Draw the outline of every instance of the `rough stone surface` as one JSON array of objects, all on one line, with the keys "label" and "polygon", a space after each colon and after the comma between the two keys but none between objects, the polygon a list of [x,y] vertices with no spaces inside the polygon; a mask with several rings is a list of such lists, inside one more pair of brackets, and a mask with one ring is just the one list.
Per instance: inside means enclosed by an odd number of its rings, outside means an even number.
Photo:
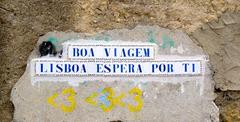
[{"label": "rough stone surface", "polygon": [[240,121],[240,109],[239,111],[240,104],[239,106],[240,100],[240,96],[239,92],[235,91],[221,92],[217,91],[219,92],[217,92],[218,96],[215,101],[215,103],[219,106],[224,106],[220,108],[220,119],[225,122],[236,122]]},{"label": "rough stone surface", "polygon": [[[240,74],[239,76],[240,68],[240,56],[239,58],[240,50],[240,14],[238,13],[226,13],[217,21],[219,22],[213,22],[209,23],[209,26],[205,24],[204,28],[199,29],[192,33],[192,36],[196,41],[209,55],[213,70],[214,71],[215,71],[214,75],[214,79],[216,83],[216,88],[227,91],[225,90],[240,90]],[[217,24],[211,24],[213,23],[219,23]],[[218,24],[221,23],[221,26]]]},{"label": "rough stone surface", "polygon": [[[106,82],[105,78],[94,81],[87,81],[82,83],[77,86],[69,86],[68,83],[52,82],[40,82],[34,86],[31,83],[29,72],[29,66],[27,66],[26,71],[13,88],[11,100],[13,101],[15,107],[14,118],[15,121],[37,122],[46,121],[67,121],[71,122],[76,121],[109,121],[113,120],[132,121],[147,121],[151,122],[160,121],[176,122],[174,121],[185,122],[197,122],[218,121],[218,109],[213,102],[214,98],[214,88],[208,63],[204,65],[206,72],[201,76],[187,77],[158,77],[157,80],[133,81],[129,78],[128,80],[121,78],[116,78],[116,80],[112,82]],[[158,55],[178,56],[182,57],[187,56],[199,56],[204,55],[203,50],[199,47],[195,45],[187,35],[180,31],[172,31],[154,26],[138,26],[132,30],[122,29],[118,29],[105,32],[89,37],[81,34],[73,33],[62,33],[58,32],[54,33],[49,33],[45,36],[41,37],[36,47],[43,41],[49,38],[55,38],[60,41],[60,43],[73,38],[91,38],[96,39],[96,37],[104,39],[107,35],[109,39],[108,41],[116,40],[131,41],[140,41],[144,42],[155,43],[159,45]],[[118,106],[113,108],[110,112],[103,112],[99,106],[92,106],[86,102],[84,102],[85,98],[89,97],[92,93],[96,92],[107,87],[110,87],[115,91],[117,96],[124,91],[128,96],[123,98],[123,101],[134,105],[136,104],[128,93],[132,88],[138,88],[142,90],[143,95],[141,95],[143,102],[143,108],[138,112],[129,112],[127,108]],[[53,107],[47,102],[48,98],[56,93],[61,95],[56,98],[54,104],[61,104],[70,105],[69,99],[67,102],[68,95],[63,95],[62,90],[72,88],[75,90],[74,96],[77,106],[72,112],[63,112],[60,107]],[[174,46],[170,47],[162,47],[163,43],[167,41],[162,36],[167,36],[173,40]],[[29,60],[33,57],[37,57],[39,54],[36,48],[32,53]],[[99,97],[94,97],[97,102],[101,101]],[[150,32],[155,34],[149,35]]]},{"label": "rough stone surface", "polygon": [[[56,30],[61,31],[65,31],[70,30],[88,33],[92,33],[99,31],[117,28],[131,28],[138,24],[155,24],[163,27],[174,28],[182,28],[188,32],[194,31],[196,29],[203,23],[208,22],[221,16],[226,10],[232,12],[240,10],[240,4],[239,0],[176,0],[167,1],[163,0],[138,0],[134,1],[118,0],[92,0],[94,1],[84,0],[79,1],[71,0],[49,0],[45,1],[39,0],[0,0],[0,7],[0,60],[0,117],[1,121],[8,122],[12,120],[12,117],[14,108],[10,101],[10,93],[13,86],[24,72],[25,71],[27,58],[34,47],[39,37],[47,32]],[[233,83],[227,81],[219,74],[216,79],[218,80],[218,88],[224,86],[228,86],[228,83],[233,85]],[[215,61],[214,67],[222,68],[222,59],[217,62]],[[212,56],[209,59],[221,58],[223,55]],[[227,28],[235,28],[239,27],[235,23],[234,26],[224,26]],[[203,45],[203,47],[208,53],[208,44]],[[238,38],[239,35],[235,34],[232,38]],[[233,14],[233,20],[235,17],[236,13]],[[208,35],[208,33],[204,33],[203,36]],[[206,24],[202,29],[207,28]],[[226,23],[229,19],[225,19]],[[222,108],[225,106],[220,106],[218,107]],[[240,21],[236,19],[235,22]],[[218,42],[218,40],[214,40],[213,41]],[[212,69],[216,70],[217,68]]]}]

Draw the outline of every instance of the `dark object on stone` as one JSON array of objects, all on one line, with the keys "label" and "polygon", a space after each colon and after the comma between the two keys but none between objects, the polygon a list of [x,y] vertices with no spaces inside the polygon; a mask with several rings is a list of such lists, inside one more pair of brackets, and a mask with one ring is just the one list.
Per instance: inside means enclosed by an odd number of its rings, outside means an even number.
[{"label": "dark object on stone", "polygon": [[62,56],[63,51],[62,49],[59,53],[58,57],[61,58]]},{"label": "dark object on stone", "polygon": [[56,55],[55,47],[54,46],[51,42],[47,41],[43,41],[39,46],[39,51],[41,56],[45,56],[49,54],[51,54]]}]

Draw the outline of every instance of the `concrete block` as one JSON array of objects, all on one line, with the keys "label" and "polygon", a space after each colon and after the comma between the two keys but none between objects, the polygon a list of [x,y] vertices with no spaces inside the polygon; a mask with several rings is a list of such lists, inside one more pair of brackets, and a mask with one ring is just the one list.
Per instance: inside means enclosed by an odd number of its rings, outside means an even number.
[{"label": "concrete block", "polygon": [[[125,29],[118,29],[107,31],[94,35],[89,35],[71,32],[50,32],[40,38],[34,50],[29,57],[28,64],[25,72],[16,84],[12,90],[11,99],[15,107],[14,116],[14,121],[19,122],[44,122],[42,121],[57,122],[61,121],[70,122],[102,122],[118,120],[124,121],[155,122],[203,122],[218,121],[218,109],[214,103],[214,91],[212,78],[207,56],[200,47],[197,46],[186,34],[179,30],[173,31],[155,26],[138,26],[131,30]],[[178,76],[148,77],[139,78],[135,77],[113,77],[109,78],[103,77],[96,80],[83,80],[79,78],[80,83],[70,84],[71,78],[69,76],[69,82],[51,81],[32,83],[30,75],[30,60],[39,57],[38,47],[44,40],[52,41],[56,47],[59,56],[62,48],[60,44],[71,39],[79,39],[77,38],[99,40],[109,42],[117,40],[132,42],[144,42],[155,43],[158,47],[158,53],[157,58],[166,59],[170,57],[174,59],[181,58],[188,60],[190,58],[197,58],[202,62],[203,74],[196,76],[185,75],[187,76]]]}]

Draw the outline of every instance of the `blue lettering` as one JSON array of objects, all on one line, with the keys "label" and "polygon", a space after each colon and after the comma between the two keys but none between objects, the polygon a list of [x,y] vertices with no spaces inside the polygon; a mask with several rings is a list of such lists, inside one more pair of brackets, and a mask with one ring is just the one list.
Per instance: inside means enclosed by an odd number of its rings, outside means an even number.
[{"label": "blue lettering", "polygon": [[103,71],[101,69],[103,68],[99,67],[103,65],[104,64],[97,64],[97,73],[101,72],[100,71],[100,69],[102,74]]},{"label": "blue lettering", "polygon": [[113,71],[115,74],[116,70],[117,69],[119,68],[119,64],[113,64]]},{"label": "blue lettering", "polygon": [[110,48],[104,48],[106,56],[109,57]]},{"label": "blue lettering", "polygon": [[123,65],[121,65],[121,72],[124,72],[125,70],[125,66]]},{"label": "blue lettering", "polygon": [[142,57],[140,56],[139,55],[140,52],[139,51],[140,49],[142,52],[142,48],[136,48],[136,57]]},{"label": "blue lettering", "polygon": [[43,71],[44,67],[43,69],[43,64],[41,62],[40,66],[41,68],[41,72],[47,72],[45,71],[47,70]]},{"label": "blue lettering", "polygon": [[192,71],[195,72],[195,64],[192,64]]},{"label": "blue lettering", "polygon": [[134,64],[129,64],[129,73],[133,72],[134,74]]},{"label": "blue lettering", "polygon": [[158,65],[156,64],[152,64],[152,73],[154,73],[156,68],[158,68]]},{"label": "blue lettering", "polygon": [[[129,48],[131,49],[128,49],[128,56],[132,56],[133,58],[134,54],[133,49]],[[123,49],[124,51],[124,48]],[[126,57],[126,56],[125,55],[125,57]]]},{"label": "blue lettering", "polygon": [[[109,73],[111,72],[111,69],[106,65],[104,67],[106,69],[104,72]],[[107,70],[107,71],[106,71]]]},{"label": "blue lettering", "polygon": [[184,65],[184,71],[187,72],[187,68],[189,64],[190,63],[184,63],[181,65]]},{"label": "blue lettering", "polygon": [[[58,64],[56,66],[57,69],[56,72],[61,72],[63,71],[62,67],[59,66],[60,65],[62,66],[62,64]],[[59,70],[60,70],[61,71],[59,71]]]},{"label": "blue lettering", "polygon": [[82,69],[85,74],[86,72],[85,64],[82,64]]},{"label": "blue lettering", "polygon": [[117,50],[118,49],[114,48],[114,57],[117,57]]},{"label": "blue lettering", "polygon": [[53,72],[53,64],[50,64],[50,72]]},{"label": "blue lettering", "polygon": [[79,56],[79,49],[77,48],[73,48],[73,57],[78,56]]},{"label": "blue lettering", "polygon": [[168,64],[168,72],[173,72],[173,64]]},{"label": "blue lettering", "polygon": [[124,47],[122,50],[122,56],[125,57],[126,57],[126,53]]},{"label": "blue lettering", "polygon": [[91,57],[94,57],[94,53],[93,48],[90,49],[91,55]]},{"label": "blue lettering", "polygon": [[85,48],[80,50],[80,54],[83,58],[84,57],[87,55],[87,50]]},{"label": "blue lettering", "polygon": [[145,49],[147,48],[144,48],[144,53],[145,57],[150,57],[150,49],[149,48]]},{"label": "blue lettering", "polygon": [[70,73],[71,71],[71,65],[69,64],[65,64],[65,73]]},{"label": "blue lettering", "polygon": [[165,72],[166,68],[165,64],[160,64],[159,69],[160,72]]},{"label": "blue lettering", "polygon": [[89,57],[94,57],[94,53],[93,48],[88,49],[84,48],[79,48],[81,49],[77,48],[73,48],[73,57],[80,57],[78,56],[84,57],[88,56]]},{"label": "blue lettering", "polygon": [[140,72],[141,74],[142,72],[141,65],[139,63],[138,65],[138,69]]},{"label": "blue lettering", "polygon": [[76,64],[75,63],[72,67],[72,71],[74,72],[78,72],[79,70],[79,66]]}]

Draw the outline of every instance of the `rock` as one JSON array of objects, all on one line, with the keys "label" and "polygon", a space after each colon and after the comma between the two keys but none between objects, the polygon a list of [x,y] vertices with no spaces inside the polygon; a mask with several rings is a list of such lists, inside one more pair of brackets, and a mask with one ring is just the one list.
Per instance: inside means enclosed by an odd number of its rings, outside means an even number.
[{"label": "rock", "polygon": [[[210,60],[211,65],[212,63],[212,68],[215,72],[214,77],[214,79],[216,83],[216,88],[218,89],[219,88],[224,91],[231,90],[240,90],[240,83],[239,81],[240,77],[239,73],[240,61],[239,55],[240,51],[239,52],[240,47],[239,38],[240,24],[238,23],[233,23],[233,21],[237,22],[239,21],[236,21],[240,14],[238,13],[232,14],[234,13],[225,13],[222,18],[219,19],[219,22],[224,22],[228,21],[227,24],[221,24],[221,26],[216,25],[216,26],[209,24],[209,28],[205,27],[205,31],[204,29],[200,29],[191,34],[194,39],[195,39],[198,44],[202,46],[204,50],[208,53]],[[234,20],[230,20],[230,18],[234,18]]]},{"label": "rock", "polygon": [[236,23],[231,15],[227,13],[228,14],[224,14],[222,17],[223,22],[228,25],[228,24],[232,24]]},{"label": "rock", "polygon": [[213,29],[219,29],[224,28],[223,22],[221,21],[216,22],[218,21],[213,21],[209,23],[209,26]]},{"label": "rock", "polygon": [[223,109],[220,116],[221,117],[223,121],[230,122],[236,122],[240,121],[240,112],[238,108],[240,107],[239,101],[234,101],[236,102],[233,102],[223,107]]},{"label": "rock", "polygon": [[[93,39],[100,35],[102,40],[107,39],[103,36],[108,35],[107,41],[118,40],[136,42],[140,41],[143,42],[155,43],[159,46],[158,53],[158,58],[169,57],[177,58],[178,57],[184,58],[188,57],[197,58],[203,62],[204,72],[201,76],[185,76],[157,77],[156,82],[150,77],[146,80],[133,81],[131,77],[127,80],[123,78],[116,78],[116,80],[110,83],[106,77],[98,80],[94,80],[83,81],[79,84],[69,84],[69,82],[53,82],[49,81],[43,82],[38,82],[34,85],[31,80],[29,66],[28,65],[24,74],[16,84],[12,90],[11,99],[15,107],[14,116],[14,121],[38,122],[45,121],[66,121],[70,122],[79,121],[128,121],[164,121],[173,122],[177,121],[182,122],[187,122],[218,121],[218,109],[213,102],[214,99],[213,84],[211,73],[206,55],[201,48],[196,45],[186,34],[179,30],[173,31],[155,26],[138,26],[131,30],[125,29],[117,29],[90,36],[81,33],[67,32],[50,32],[40,38],[36,46],[37,47],[45,40],[53,37],[59,40],[54,44],[58,45],[70,39],[82,38],[83,39]],[[39,57],[38,49],[36,47],[29,57],[28,62],[29,63],[31,59]],[[111,101],[108,100],[114,100],[114,104],[111,108]],[[111,94],[114,99],[107,98]],[[110,94],[105,94],[103,94],[107,92]]]}]

